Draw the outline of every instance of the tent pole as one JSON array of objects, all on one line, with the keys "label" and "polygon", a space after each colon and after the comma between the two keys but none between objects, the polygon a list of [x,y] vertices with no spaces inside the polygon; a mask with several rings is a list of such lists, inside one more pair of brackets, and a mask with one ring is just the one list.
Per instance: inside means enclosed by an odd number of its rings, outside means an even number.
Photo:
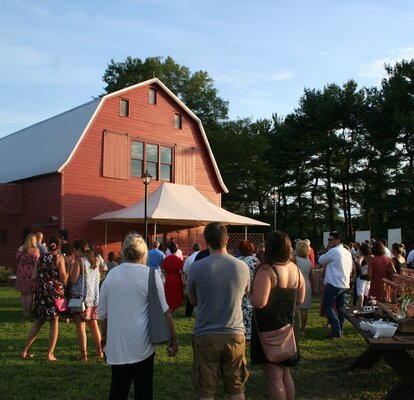
[{"label": "tent pole", "polygon": [[154,221],[154,241],[156,241],[157,229],[157,223],[158,222]]},{"label": "tent pole", "polygon": [[248,236],[247,229],[247,225],[245,225],[245,239],[246,241]]},{"label": "tent pole", "polygon": [[105,221],[105,229],[104,246],[104,250],[105,248],[104,254],[105,252],[104,256],[106,259],[107,255],[107,238],[108,228],[107,230],[108,221]]}]

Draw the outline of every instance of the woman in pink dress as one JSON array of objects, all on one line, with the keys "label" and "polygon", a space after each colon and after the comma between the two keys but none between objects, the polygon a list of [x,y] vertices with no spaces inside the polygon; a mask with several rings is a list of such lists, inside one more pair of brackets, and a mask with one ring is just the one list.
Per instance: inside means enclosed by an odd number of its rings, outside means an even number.
[{"label": "woman in pink dress", "polygon": [[183,299],[183,260],[179,258],[176,254],[177,250],[177,246],[174,242],[169,248],[172,254],[165,258],[162,264],[162,269],[166,274],[165,286],[165,290],[166,300],[168,304],[170,309],[174,311],[182,305]]},{"label": "woman in pink dress", "polygon": [[37,287],[37,281],[32,279],[32,273],[38,262],[40,254],[37,245],[36,236],[31,233],[26,236],[24,245],[19,248],[16,254],[17,269],[16,272],[16,289],[21,292],[21,298],[23,313],[23,317],[26,318],[30,317],[32,306],[34,293]]},{"label": "woman in pink dress", "polygon": [[383,277],[384,278],[390,277],[391,274],[396,273],[394,265],[390,257],[384,255],[385,251],[384,245],[379,241],[373,243],[372,252],[374,257],[369,261],[368,266],[368,277],[371,282],[369,292],[369,297],[372,297],[376,299],[376,301],[382,301],[387,298],[384,289]]}]

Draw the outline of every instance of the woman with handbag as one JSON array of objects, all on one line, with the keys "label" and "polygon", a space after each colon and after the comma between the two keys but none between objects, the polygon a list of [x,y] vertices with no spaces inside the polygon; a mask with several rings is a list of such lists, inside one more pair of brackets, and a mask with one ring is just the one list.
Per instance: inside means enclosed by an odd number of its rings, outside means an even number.
[{"label": "woman with handbag", "polygon": [[38,286],[35,295],[35,315],[36,319],[28,335],[27,341],[22,353],[22,358],[31,358],[33,355],[28,352],[45,321],[50,321],[48,359],[50,361],[55,361],[54,351],[58,336],[58,326],[60,310],[65,310],[61,307],[64,302],[64,286],[67,280],[67,275],[63,257],[59,252],[61,246],[61,242],[59,238],[51,238],[49,242],[48,253],[42,255],[37,267],[33,270],[32,279],[38,279]]},{"label": "woman with handbag", "polygon": [[254,308],[252,327],[251,350],[251,361],[253,365],[261,364],[268,383],[269,399],[282,399],[293,400],[295,396],[295,387],[290,371],[290,367],[295,365],[300,361],[293,330],[296,304],[302,304],[305,298],[306,288],[303,276],[299,269],[291,260],[291,242],[287,234],[281,231],[268,233],[265,247],[264,262],[257,267],[250,300]]},{"label": "woman with handbag", "polygon": [[[78,340],[80,351],[80,355],[77,359],[80,361],[88,361],[87,346],[86,323],[91,333],[97,352],[98,357],[102,358],[104,356],[101,345],[101,333],[97,322],[98,316],[97,314],[99,297],[100,271],[98,259],[85,240],[76,240],[73,245],[77,252],[77,257],[70,275],[70,281],[72,285],[71,292],[71,298],[69,302],[69,307],[73,313],[77,331]],[[77,300],[76,308],[70,308],[76,302],[73,300]]]},{"label": "woman with handbag", "polygon": [[[125,239],[122,248],[122,257],[124,261],[108,274],[101,287],[98,312],[102,328],[102,346],[106,348],[106,360],[112,369],[112,374],[109,399],[127,400],[132,381],[134,382],[135,394],[135,399],[149,400],[153,398],[153,374],[155,351],[154,343],[169,341],[168,356],[175,356],[178,351],[178,342],[169,308],[166,301],[162,281],[159,272],[146,266],[147,256],[147,246],[142,236],[131,232]],[[154,337],[161,331],[167,334],[162,338]],[[155,315],[153,306],[158,305],[159,314]]]}]

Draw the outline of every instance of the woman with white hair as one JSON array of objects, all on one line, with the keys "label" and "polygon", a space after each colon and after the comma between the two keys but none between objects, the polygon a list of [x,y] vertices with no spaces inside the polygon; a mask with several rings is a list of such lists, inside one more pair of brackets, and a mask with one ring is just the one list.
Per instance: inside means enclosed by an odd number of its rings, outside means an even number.
[{"label": "woman with white hair", "polygon": [[[141,235],[132,232],[125,238],[122,249],[123,262],[111,271],[103,282],[100,293],[100,299],[98,313],[102,326],[102,347],[106,346],[106,360],[112,367],[112,375],[109,399],[127,399],[132,380],[134,382],[135,398],[146,399],[153,399],[153,375],[155,348],[150,341],[148,327],[148,282],[150,268],[146,266],[148,250],[145,242]],[[170,331],[171,341],[168,347],[168,356],[175,356],[178,351],[178,342],[169,308],[165,298],[164,290],[160,274],[156,271],[155,275],[158,294]]]}]

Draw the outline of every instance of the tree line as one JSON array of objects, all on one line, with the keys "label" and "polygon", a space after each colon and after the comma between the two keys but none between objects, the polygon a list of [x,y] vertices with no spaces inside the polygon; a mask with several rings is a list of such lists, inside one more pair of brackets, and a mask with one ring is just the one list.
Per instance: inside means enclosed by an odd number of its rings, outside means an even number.
[{"label": "tree line", "polygon": [[323,231],[338,230],[350,241],[357,230],[370,230],[373,238],[387,237],[387,229],[401,227],[406,240],[414,239],[414,209],[413,205],[414,177],[414,60],[398,62],[394,65],[385,66],[386,76],[379,87],[360,88],[353,79],[341,85],[332,82],[321,89],[305,89],[294,111],[284,117],[275,113],[267,119],[254,120],[250,118],[230,120],[228,116],[229,103],[220,97],[212,79],[205,71],[191,72],[189,68],[178,64],[170,57],[150,57],[144,60],[129,57],[123,62],[111,61],[104,74],[105,94],[156,76],[172,90],[202,120],[216,159],[229,193],[222,196],[222,204],[228,210],[272,223],[274,210],[271,194],[277,192],[277,227],[286,231],[293,237],[309,238],[315,243],[320,243]]}]

